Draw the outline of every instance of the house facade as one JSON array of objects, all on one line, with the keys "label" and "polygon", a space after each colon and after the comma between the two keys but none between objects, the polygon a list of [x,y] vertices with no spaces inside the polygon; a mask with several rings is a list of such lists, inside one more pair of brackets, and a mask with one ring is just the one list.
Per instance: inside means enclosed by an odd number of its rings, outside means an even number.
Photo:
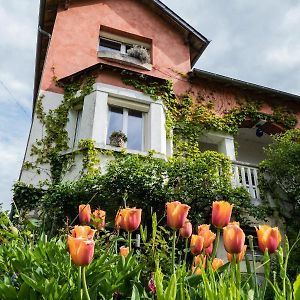
[{"label": "house facade", "polygon": [[[233,185],[246,187],[254,201],[259,201],[260,197],[258,185],[257,166],[264,158],[263,148],[271,142],[270,135],[295,127],[299,127],[300,113],[300,97],[298,96],[193,68],[198,59],[209,44],[209,40],[174,13],[159,0],[62,0],[40,0],[39,30],[37,48],[33,112],[33,118],[24,160],[24,166],[35,162],[39,151],[35,151],[35,144],[49,133],[49,129],[41,120],[41,106],[44,113],[48,113],[60,107],[66,100],[65,87],[92,77],[93,81],[92,89],[83,95],[81,100],[69,107],[65,127],[68,136],[67,147],[63,148],[62,154],[75,154],[75,161],[65,174],[63,180],[75,180],[79,178],[83,167],[82,155],[77,152],[81,140],[93,140],[101,158],[102,170],[111,158],[109,151],[121,152],[124,147],[128,153],[146,154],[150,151],[154,151],[158,157],[165,159],[174,154],[175,143],[171,132],[177,128],[168,128],[169,108],[162,97],[153,97],[151,90],[152,83],[163,84],[171,82],[174,95],[179,98],[189,97],[189,113],[187,117],[202,124],[204,129],[198,137],[197,143],[201,151],[212,150],[225,154],[233,161]],[[51,166],[42,159],[39,169],[22,167],[20,181],[29,184],[38,185],[40,181],[50,179]],[[123,132],[127,138],[119,146],[110,140],[111,134]],[[139,78],[145,83],[140,89],[135,80],[128,84],[128,78]],[[184,108],[182,101],[177,109]],[[215,126],[207,126],[211,122]]]}]

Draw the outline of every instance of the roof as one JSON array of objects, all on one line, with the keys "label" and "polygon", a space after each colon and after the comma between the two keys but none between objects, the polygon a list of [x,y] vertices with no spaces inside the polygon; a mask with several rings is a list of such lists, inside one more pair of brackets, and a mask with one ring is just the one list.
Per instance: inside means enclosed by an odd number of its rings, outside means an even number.
[{"label": "roof", "polygon": [[[53,29],[58,8],[61,6],[67,9],[71,1],[74,2],[77,0],[40,0],[39,21],[39,31],[37,40],[36,57],[35,75],[33,99],[35,101],[38,92],[48,46],[49,40],[51,36]],[[148,5],[153,10],[165,19],[170,23],[175,26],[184,34],[187,41],[190,45],[190,54],[192,67],[194,65],[208,45],[210,41],[176,14],[159,0],[139,0]],[[50,34],[50,36],[46,34]]]},{"label": "roof", "polygon": [[267,87],[252,83],[236,79],[222,75],[195,68],[189,73],[189,77],[192,81],[195,78],[205,79],[205,80],[219,83],[224,85],[222,86],[228,86],[237,87],[242,90],[251,91],[270,97],[283,98],[281,99],[296,101],[300,101],[300,96],[286,92]]}]

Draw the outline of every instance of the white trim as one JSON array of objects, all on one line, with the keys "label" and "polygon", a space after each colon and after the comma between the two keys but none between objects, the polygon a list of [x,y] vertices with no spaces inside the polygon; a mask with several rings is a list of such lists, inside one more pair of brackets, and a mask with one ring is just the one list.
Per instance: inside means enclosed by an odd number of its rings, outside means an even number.
[{"label": "white trim", "polygon": [[102,83],[96,83],[93,85],[94,91],[98,91],[108,93],[109,96],[125,99],[135,101],[135,102],[148,104],[155,103],[161,105],[163,103],[159,100],[155,100],[155,101],[149,96],[141,92],[124,88]]}]

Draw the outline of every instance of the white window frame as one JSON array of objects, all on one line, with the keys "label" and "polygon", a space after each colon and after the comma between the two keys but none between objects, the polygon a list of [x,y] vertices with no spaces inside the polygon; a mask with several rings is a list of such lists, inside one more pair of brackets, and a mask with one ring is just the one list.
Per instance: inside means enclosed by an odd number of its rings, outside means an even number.
[{"label": "white window frame", "polygon": [[110,121],[111,108],[117,107],[116,108],[122,109],[122,127],[121,131],[127,136],[128,136],[128,122],[129,110],[136,111],[142,113],[142,145],[141,149],[131,149],[127,147],[127,141],[125,144],[125,148],[127,148],[129,150],[133,150],[142,152],[145,151],[145,135],[146,117],[147,113],[139,110],[134,109],[130,109],[123,107],[109,104],[108,107],[108,112],[107,129],[107,133],[106,144],[109,145],[110,145],[108,140],[109,140],[108,132]]},{"label": "white window frame", "polygon": [[80,131],[82,123],[82,114],[83,110],[82,108],[75,111],[76,115],[76,119],[74,131],[74,136],[72,145],[74,149],[75,148],[78,147],[79,140],[80,136]]}]

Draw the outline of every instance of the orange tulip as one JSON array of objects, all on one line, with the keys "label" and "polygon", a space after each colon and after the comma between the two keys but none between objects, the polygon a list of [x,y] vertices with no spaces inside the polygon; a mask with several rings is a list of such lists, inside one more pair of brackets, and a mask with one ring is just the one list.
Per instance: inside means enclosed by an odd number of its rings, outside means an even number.
[{"label": "orange tulip", "polygon": [[71,236],[68,236],[68,244],[69,250],[73,263],[78,266],[84,266],[88,265],[92,261],[94,253],[94,248],[95,242],[92,240],[87,239],[83,238],[75,238]]},{"label": "orange tulip", "polygon": [[191,250],[191,253],[194,255],[196,255],[200,254],[203,248],[204,238],[201,236],[195,235],[193,234],[191,238],[190,246]]},{"label": "orange tulip", "polygon": [[181,237],[185,238],[189,238],[192,234],[192,225],[189,220],[186,220],[186,221],[183,226],[182,229],[181,227],[179,233]]},{"label": "orange tulip", "polygon": [[214,244],[212,242],[209,247],[205,248],[205,254],[209,256],[212,254]]},{"label": "orange tulip", "polygon": [[189,205],[183,204],[178,201],[173,201],[175,202],[170,202],[166,203],[167,215],[167,225],[174,230],[179,229],[183,227],[187,217],[190,207]]},{"label": "orange tulip", "polygon": [[120,228],[129,232],[135,231],[140,225],[141,221],[141,217],[142,209],[130,208],[126,208],[124,209],[120,209],[118,212],[115,220],[117,229],[121,229]]},{"label": "orange tulip", "polygon": [[259,247],[262,252],[263,252],[267,249],[270,254],[274,253],[277,249],[281,241],[281,236],[280,232],[277,227],[272,228],[268,225],[260,225],[259,228],[255,227],[257,234]]},{"label": "orange tulip", "polygon": [[88,224],[90,223],[91,215],[91,209],[89,204],[85,205],[86,204],[82,204],[80,205],[79,206],[79,220],[80,224],[85,225],[83,224]]},{"label": "orange tulip", "polygon": [[72,231],[71,229],[71,236],[75,238],[93,239],[93,238],[95,234],[96,230],[92,229],[88,226],[78,226],[76,225]]},{"label": "orange tulip", "polygon": [[204,270],[206,266],[206,256],[200,255],[196,255],[198,256],[195,256],[193,265],[192,266],[192,273],[196,275],[200,275],[201,273],[201,271],[202,267]]},{"label": "orange tulip", "polygon": [[102,210],[95,210],[93,213],[93,226],[99,230],[100,230],[104,229],[105,225],[105,222],[106,212]]},{"label": "orange tulip", "polygon": [[[243,259],[244,258],[247,247],[247,245],[244,245],[244,246],[241,252],[237,254],[236,255],[236,262],[241,262]],[[233,254],[227,252],[227,257],[229,262],[232,262],[233,258]]]},{"label": "orange tulip", "polygon": [[212,244],[216,237],[216,233],[215,235],[210,229],[210,225],[205,224],[201,224],[203,225],[198,226],[198,235],[203,237],[204,239],[204,243],[203,248],[207,248]]},{"label": "orange tulip", "polygon": [[222,228],[226,226],[227,226],[230,221],[232,210],[233,204],[232,206],[229,202],[223,201],[215,201],[213,202],[212,211],[212,224],[218,228]]},{"label": "orange tulip", "polygon": [[224,261],[223,260],[219,258],[215,258],[212,263],[212,267],[214,271],[223,266],[224,265]]},{"label": "orange tulip", "polygon": [[223,229],[223,240],[226,251],[232,254],[236,254],[240,253],[243,249],[245,241],[245,235],[242,229],[239,227],[238,223],[234,222],[236,223],[230,223],[225,227]]},{"label": "orange tulip", "polygon": [[119,250],[120,252],[119,251],[120,256],[122,256],[127,257],[129,253],[129,248],[124,246],[121,246]]}]

